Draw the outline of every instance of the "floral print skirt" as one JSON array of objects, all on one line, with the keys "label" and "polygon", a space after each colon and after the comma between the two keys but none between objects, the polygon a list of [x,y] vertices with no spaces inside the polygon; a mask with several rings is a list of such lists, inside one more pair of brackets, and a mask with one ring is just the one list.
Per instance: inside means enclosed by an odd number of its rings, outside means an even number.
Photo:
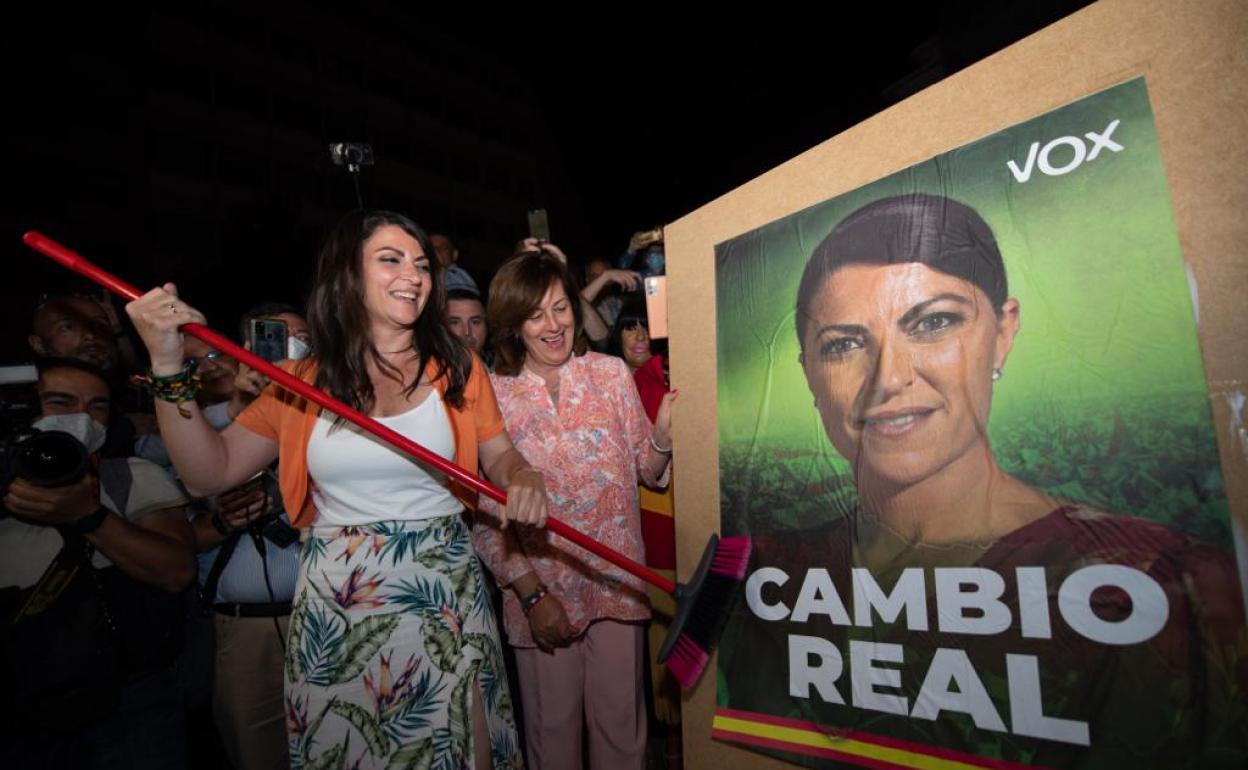
[{"label": "floral print skirt", "polygon": [[523,766],[496,623],[465,523],[459,515],[419,521],[388,521],[359,526],[314,528],[304,543],[286,653],[286,711],[292,770],[423,768],[473,768],[473,703],[478,684],[488,722],[493,768]]}]

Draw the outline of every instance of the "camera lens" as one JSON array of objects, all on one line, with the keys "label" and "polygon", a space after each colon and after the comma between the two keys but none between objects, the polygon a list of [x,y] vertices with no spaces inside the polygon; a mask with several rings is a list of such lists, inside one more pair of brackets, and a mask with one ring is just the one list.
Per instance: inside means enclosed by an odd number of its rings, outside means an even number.
[{"label": "camera lens", "polygon": [[87,472],[89,465],[89,457],[85,446],[72,435],[59,431],[46,431],[34,435],[22,442],[16,449],[13,459],[14,475],[41,486],[50,487],[64,486],[79,481]]}]

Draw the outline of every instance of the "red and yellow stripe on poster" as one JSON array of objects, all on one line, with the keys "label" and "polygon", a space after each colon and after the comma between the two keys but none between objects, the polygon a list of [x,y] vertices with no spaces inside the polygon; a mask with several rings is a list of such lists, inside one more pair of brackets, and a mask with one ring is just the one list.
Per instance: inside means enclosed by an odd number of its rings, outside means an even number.
[{"label": "red and yellow stripe on poster", "polygon": [[855,731],[821,726],[813,722],[725,708],[716,708],[712,725],[712,736],[717,739],[756,747],[830,759],[852,765],[881,770],[1042,770],[1034,766],[977,756]]}]

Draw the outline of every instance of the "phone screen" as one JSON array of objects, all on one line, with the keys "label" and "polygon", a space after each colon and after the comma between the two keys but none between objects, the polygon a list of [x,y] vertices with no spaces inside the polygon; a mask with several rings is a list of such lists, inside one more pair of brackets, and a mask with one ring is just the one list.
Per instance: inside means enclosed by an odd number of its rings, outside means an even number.
[{"label": "phone screen", "polygon": [[262,319],[251,319],[248,329],[248,342],[252,353],[271,363],[284,360],[288,357],[287,348],[287,326],[284,321],[276,319]]},{"label": "phone screen", "polygon": [[550,231],[548,222],[547,211],[544,209],[537,209],[528,211],[529,232],[531,237],[547,242],[550,242]]},{"label": "phone screen", "polygon": [[663,339],[668,337],[666,276],[651,276],[644,279],[644,290],[648,320],[648,331],[650,339]]}]

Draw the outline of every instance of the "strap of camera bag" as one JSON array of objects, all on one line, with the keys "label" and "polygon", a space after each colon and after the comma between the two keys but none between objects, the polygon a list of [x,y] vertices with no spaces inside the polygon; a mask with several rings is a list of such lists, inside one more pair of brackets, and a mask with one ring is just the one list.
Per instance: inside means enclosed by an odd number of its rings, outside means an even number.
[{"label": "strap of camera bag", "polygon": [[240,539],[242,532],[234,532],[220,545],[200,593],[201,605],[205,612],[209,613],[216,602],[217,589],[220,578]]}]

